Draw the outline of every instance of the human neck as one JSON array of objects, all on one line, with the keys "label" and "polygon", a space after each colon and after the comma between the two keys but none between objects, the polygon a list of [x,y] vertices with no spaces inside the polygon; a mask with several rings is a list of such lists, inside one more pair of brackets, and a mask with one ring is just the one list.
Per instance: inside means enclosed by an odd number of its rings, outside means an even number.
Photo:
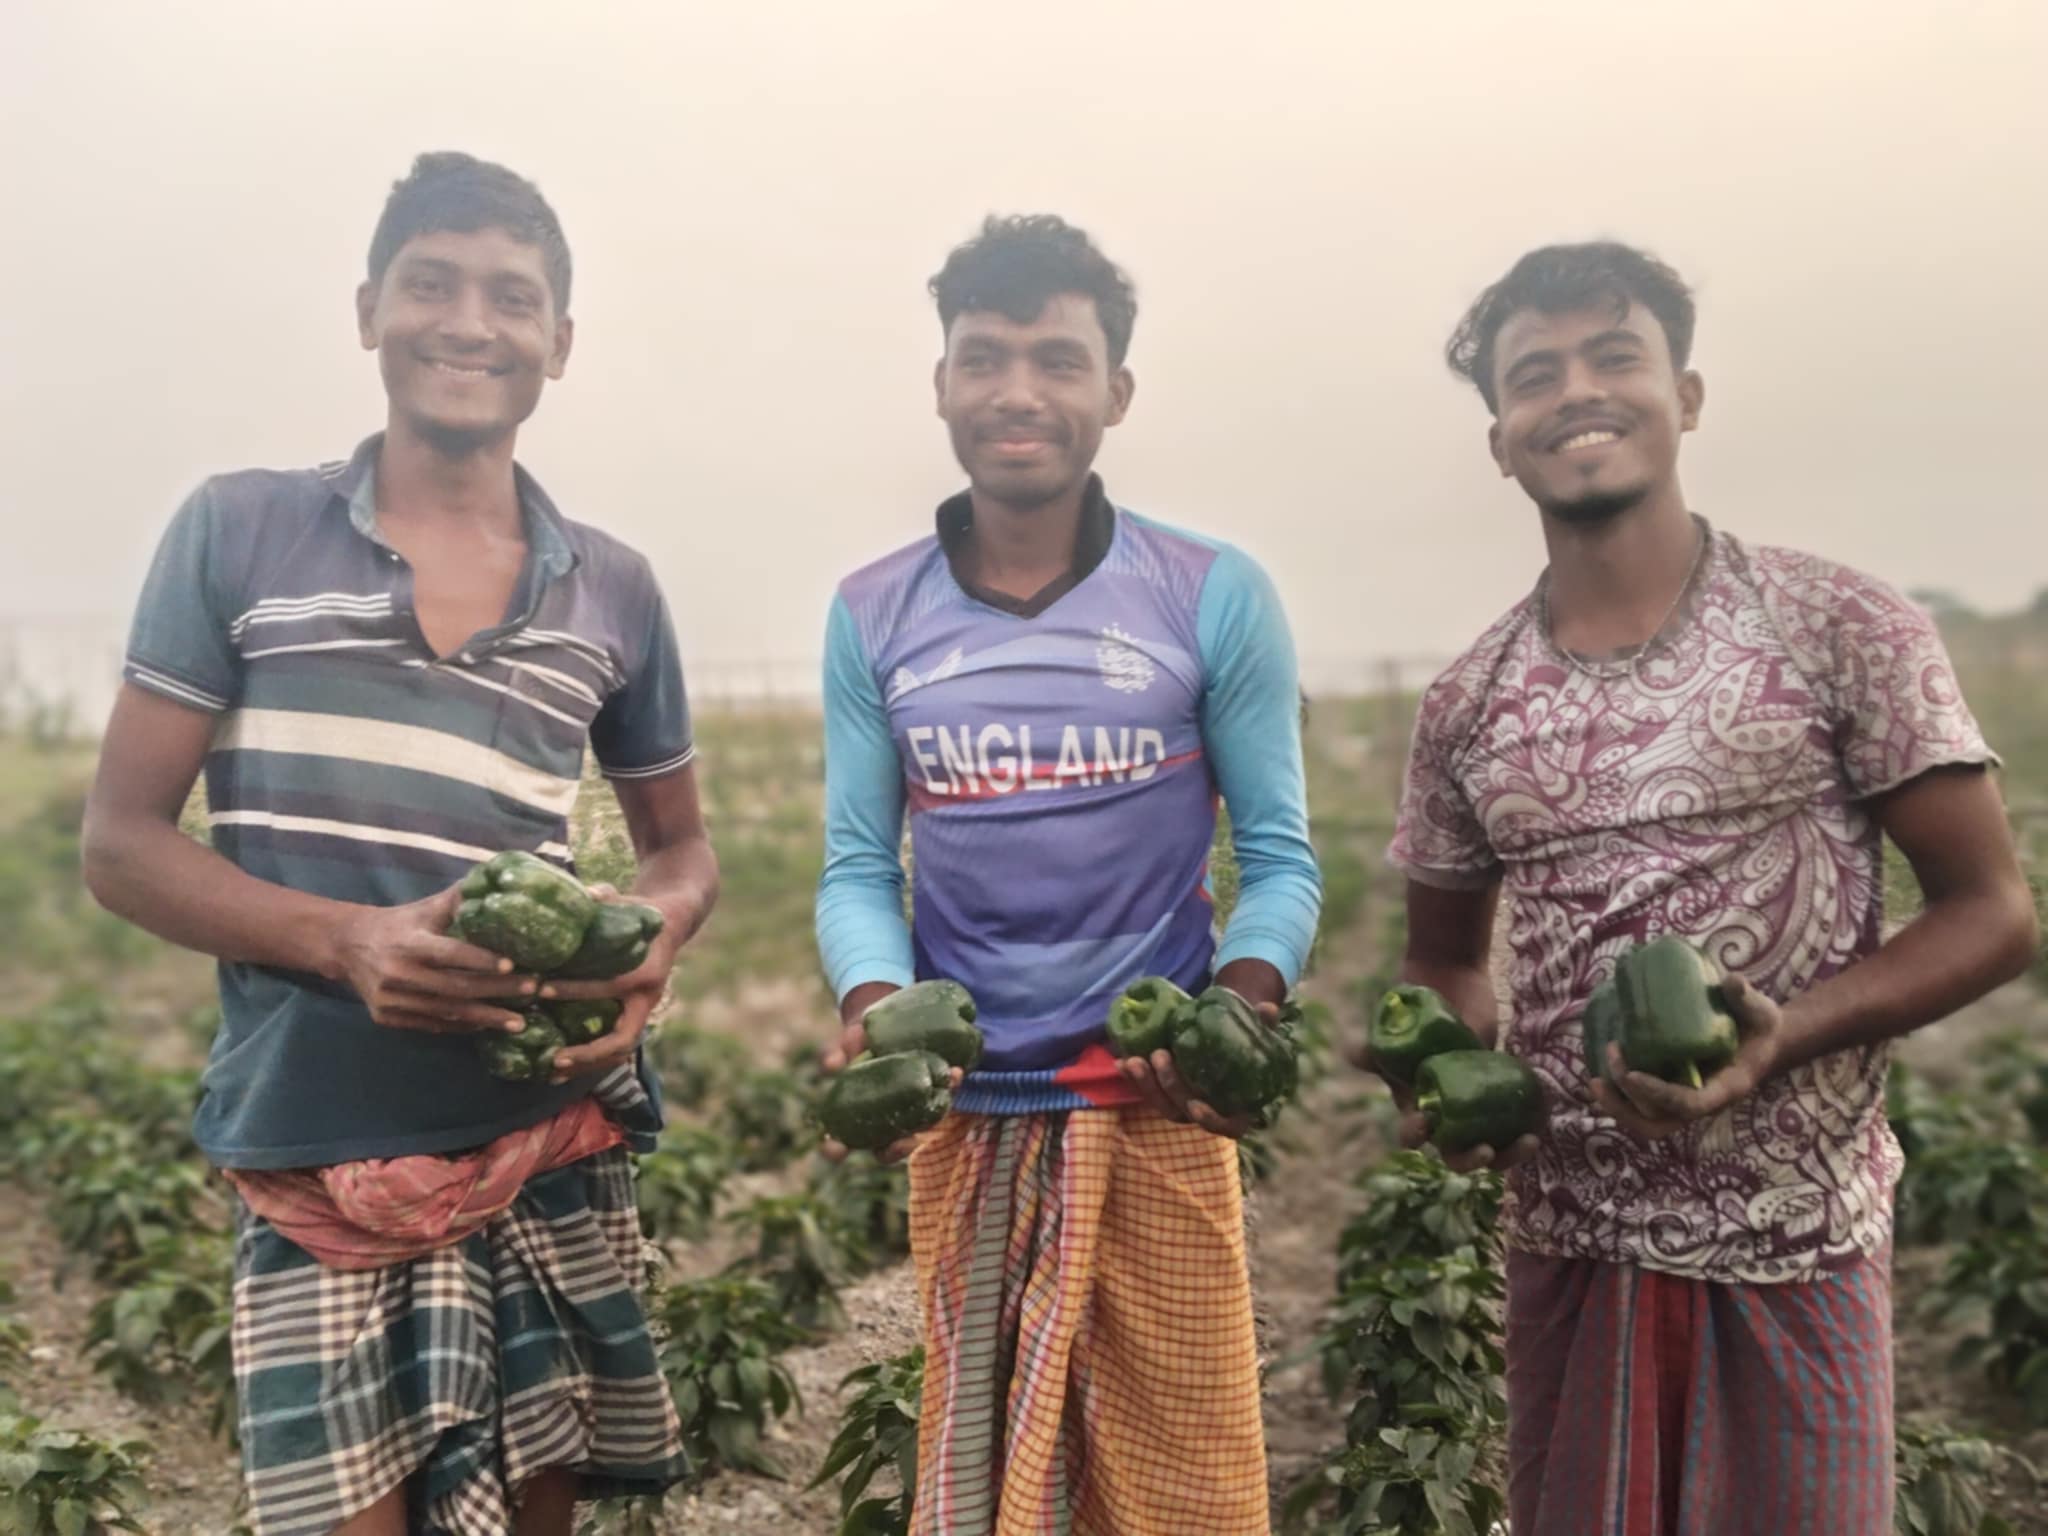
[{"label": "human neck", "polygon": [[1570,651],[1601,655],[1647,644],[1671,616],[1702,554],[1702,535],[1674,481],[1667,493],[1656,495],[1605,521],[1582,526],[1546,513],[1543,527],[1550,559],[1545,592],[1553,642]]},{"label": "human neck", "polygon": [[376,463],[377,508],[380,519],[420,525],[466,523],[495,534],[517,537],[523,530],[514,472],[514,434],[454,450],[430,439],[405,422],[393,421],[388,429]]},{"label": "human neck", "polygon": [[1022,599],[1033,595],[1074,567],[1087,486],[1085,482],[1051,501],[1020,509],[985,497],[978,491],[970,492],[972,515],[972,567],[977,584]]}]

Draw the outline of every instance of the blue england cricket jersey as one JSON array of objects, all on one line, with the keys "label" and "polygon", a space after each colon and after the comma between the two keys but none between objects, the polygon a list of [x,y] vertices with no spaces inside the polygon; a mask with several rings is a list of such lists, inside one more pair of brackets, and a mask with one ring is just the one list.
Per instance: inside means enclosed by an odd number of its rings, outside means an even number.
[{"label": "blue england cricket jersey", "polygon": [[[1093,489],[1105,547],[1094,565],[1038,612],[1016,612],[962,588],[941,536],[927,537],[851,575],[838,590],[827,629],[827,849],[817,914],[820,949],[837,997],[866,982],[950,976],[975,994],[989,1049],[956,1101],[963,1111],[1013,1113],[1127,1103],[1133,1097],[1103,1043],[1103,1021],[1113,998],[1139,976],[1161,974],[1192,990],[1223,964],[1246,956],[1270,961],[1291,984],[1306,959],[1321,894],[1307,829],[1295,656],[1276,594],[1261,570],[1241,552],[1112,507]],[[1241,875],[1239,901],[1218,949],[1207,872],[1219,798],[1228,804]],[[909,815],[914,919],[903,922],[901,835]],[[940,509],[941,528],[967,516],[964,496]]]}]

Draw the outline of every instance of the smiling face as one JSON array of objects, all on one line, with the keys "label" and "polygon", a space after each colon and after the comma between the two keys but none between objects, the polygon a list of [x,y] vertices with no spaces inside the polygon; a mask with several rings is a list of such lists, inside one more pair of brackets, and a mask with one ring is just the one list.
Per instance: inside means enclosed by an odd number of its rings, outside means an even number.
[{"label": "smiling face", "polygon": [[946,352],[935,372],[938,412],[947,425],[954,450],[975,491],[999,505],[1028,509],[1052,502],[1085,482],[1105,430],[1123,420],[1134,387],[1129,369],[1110,367],[1108,343],[1093,300],[1083,294],[1055,294],[1027,325],[996,312],[974,310],[959,314],[948,331]]},{"label": "smiling face", "polygon": [[1492,381],[1499,408],[1488,438],[1498,466],[1518,481],[1542,511],[1565,522],[1585,524],[1609,520],[1674,484],[1680,436],[1697,426],[1705,388],[1698,373],[1675,367],[1663,328],[1644,306],[1601,304],[1555,314],[1524,308],[1509,317],[1495,338]]},{"label": "smiling face", "polygon": [[573,336],[572,322],[557,313],[541,250],[501,229],[485,228],[473,232],[437,231],[414,237],[396,253],[377,284],[364,283],[356,298],[362,345],[377,352],[394,425],[403,422],[422,437],[456,451],[500,440],[513,432],[535,409],[545,381],[562,377]]}]

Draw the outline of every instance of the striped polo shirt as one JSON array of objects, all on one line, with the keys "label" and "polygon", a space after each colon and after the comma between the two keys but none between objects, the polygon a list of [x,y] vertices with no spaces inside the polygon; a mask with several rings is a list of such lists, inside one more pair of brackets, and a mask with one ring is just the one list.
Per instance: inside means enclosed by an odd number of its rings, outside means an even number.
[{"label": "striped polo shirt", "polygon": [[[175,516],[155,557],[138,604],[123,674],[133,684],[219,718],[204,772],[213,847],[253,877],[343,902],[392,906],[434,895],[492,853],[517,847],[568,865],[568,825],[588,744],[611,778],[652,778],[679,770],[693,754],[680,661],[667,608],[644,558],[602,532],[564,519],[524,469],[515,471],[529,553],[504,621],[446,657],[432,654],[415,618],[410,565],[378,533],[374,480],[381,435],[346,460],[311,471],[243,471],[208,479]],[[223,1020],[204,1076],[194,1138],[218,1167],[282,1168],[466,1148],[547,1117],[590,1088],[587,1081],[552,1089],[501,1082],[484,1071],[468,1038],[378,1027],[351,989],[313,975],[224,962],[219,970]]]}]

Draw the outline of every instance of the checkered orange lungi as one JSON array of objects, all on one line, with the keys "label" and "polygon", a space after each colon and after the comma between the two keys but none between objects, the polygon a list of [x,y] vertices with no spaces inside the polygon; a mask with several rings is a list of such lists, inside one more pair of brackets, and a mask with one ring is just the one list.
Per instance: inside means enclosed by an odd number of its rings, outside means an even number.
[{"label": "checkered orange lungi", "polygon": [[1133,1107],[1030,1115],[951,1115],[911,1159],[911,1226],[927,1349],[913,1536],[1269,1536],[1268,1490],[1236,1147],[1229,1141]]}]

